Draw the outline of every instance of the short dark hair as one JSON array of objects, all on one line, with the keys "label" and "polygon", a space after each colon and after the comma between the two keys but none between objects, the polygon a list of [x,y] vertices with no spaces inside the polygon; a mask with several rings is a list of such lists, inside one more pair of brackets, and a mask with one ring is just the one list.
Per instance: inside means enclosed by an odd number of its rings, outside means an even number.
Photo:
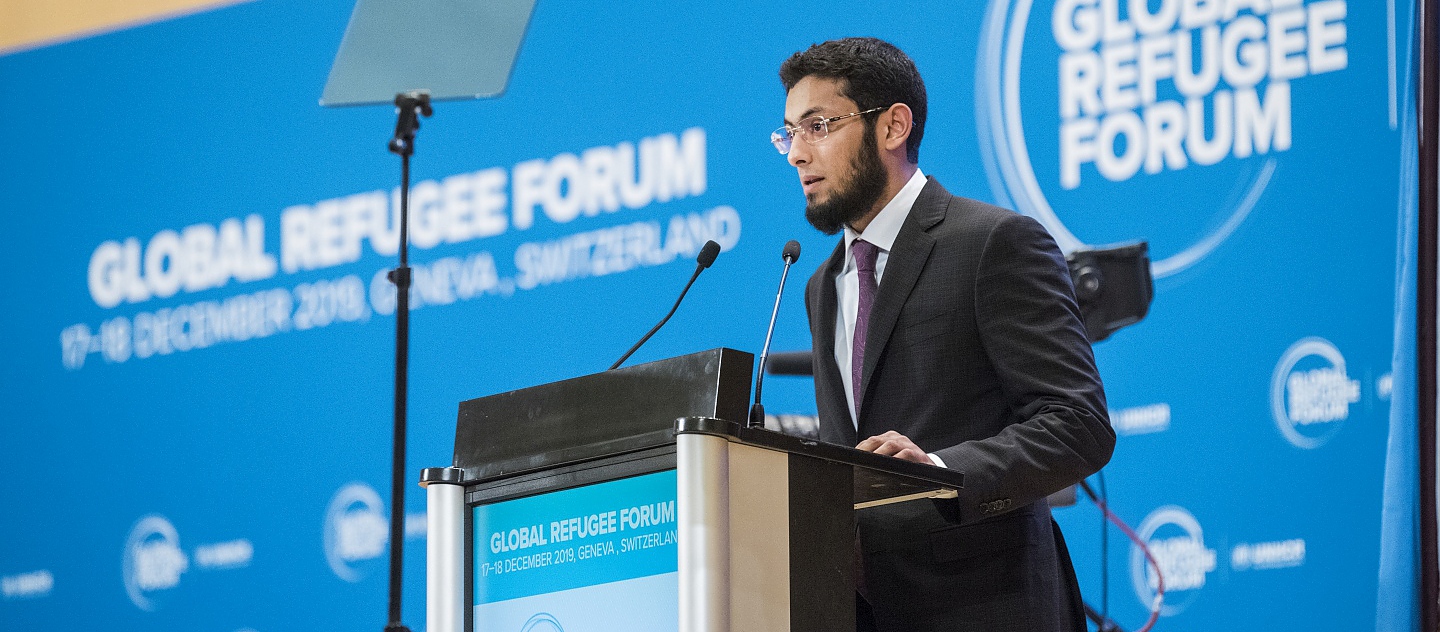
[{"label": "short dark hair", "polygon": [[[918,151],[923,135],[926,116],[926,90],[922,79],[912,60],[902,51],[890,43],[871,37],[856,37],[833,40],[812,45],[806,50],[795,53],[780,66],[779,75],[787,93],[805,77],[841,80],[841,94],[855,102],[860,111],[904,102],[912,110],[914,125],[907,142],[907,157],[911,163],[918,163]],[[875,114],[866,117],[867,123],[873,124]]]}]

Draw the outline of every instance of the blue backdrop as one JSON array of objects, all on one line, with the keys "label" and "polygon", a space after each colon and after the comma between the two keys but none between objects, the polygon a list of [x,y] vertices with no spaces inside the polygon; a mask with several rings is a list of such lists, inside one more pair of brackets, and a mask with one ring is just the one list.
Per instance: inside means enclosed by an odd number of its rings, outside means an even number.
[{"label": "blue backdrop", "polygon": [[[835,243],[806,225],[794,172],[766,141],[784,109],[778,63],[807,44],[849,34],[885,37],[912,55],[928,83],[931,110],[919,165],[953,191],[1040,217],[1066,249],[1146,238],[1155,261],[1156,293],[1150,317],[1095,348],[1120,440],[1106,477],[1113,509],[1149,539],[1167,576],[1163,628],[1412,629],[1415,598],[1389,585],[1408,587],[1414,550],[1413,389],[1413,334],[1402,281],[1412,272],[1415,178],[1412,2],[1096,0],[860,3],[578,3],[538,2],[507,93],[497,100],[439,104],[418,137],[411,259],[418,269],[411,356],[411,470],[450,463],[457,401],[604,369],[666,310],[706,238],[725,248],[670,324],[631,361],[641,362],[719,346],[759,351],[786,239],[805,246],[797,271],[808,275]],[[383,623],[394,310],[382,272],[393,265],[396,158],[384,150],[394,122],[391,108],[320,109],[316,103],[352,7],[342,0],[264,0],[0,57],[0,122],[9,150],[0,154],[12,287],[0,299],[5,335],[0,442],[0,629],[378,629]],[[1135,549],[1110,536],[1108,610],[1131,628],[1145,619],[1154,586]],[[1102,602],[1099,512],[1086,503],[1059,511],[1088,601]],[[423,497],[415,487],[407,500],[406,621],[423,628]],[[814,414],[810,382],[782,377],[766,382],[770,412]],[[809,348],[801,293],[793,288],[780,313],[775,349]]]}]

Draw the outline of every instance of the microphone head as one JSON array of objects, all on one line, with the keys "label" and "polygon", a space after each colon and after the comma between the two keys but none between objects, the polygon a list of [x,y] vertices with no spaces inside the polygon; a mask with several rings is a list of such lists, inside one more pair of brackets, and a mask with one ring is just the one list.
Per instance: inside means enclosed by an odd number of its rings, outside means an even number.
[{"label": "microphone head", "polygon": [[714,263],[721,249],[717,242],[710,240],[703,246],[698,255],[696,260],[701,268],[708,268]]},{"label": "microphone head", "polygon": [[782,257],[785,262],[792,264],[797,261],[801,251],[801,247],[797,240],[790,240],[785,245],[782,253]]}]

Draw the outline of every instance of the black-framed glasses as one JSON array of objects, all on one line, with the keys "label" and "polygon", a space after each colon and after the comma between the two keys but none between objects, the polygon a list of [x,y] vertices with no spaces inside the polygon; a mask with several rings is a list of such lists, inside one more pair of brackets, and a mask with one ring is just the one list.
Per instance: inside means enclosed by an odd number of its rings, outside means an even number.
[{"label": "black-framed glasses", "polygon": [[891,106],[883,106],[860,112],[855,112],[831,117],[813,116],[801,119],[794,127],[783,125],[771,133],[770,141],[781,155],[787,155],[792,147],[793,139],[797,136],[806,142],[813,145],[823,140],[828,136],[830,123],[849,118],[881,111]]}]

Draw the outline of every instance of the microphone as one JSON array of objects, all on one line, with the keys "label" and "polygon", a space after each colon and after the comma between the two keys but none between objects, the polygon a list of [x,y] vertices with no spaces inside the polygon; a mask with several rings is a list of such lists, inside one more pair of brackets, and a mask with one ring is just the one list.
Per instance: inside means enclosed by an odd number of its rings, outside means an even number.
[{"label": "microphone", "polygon": [[764,375],[770,346],[787,277],[790,266],[798,260],[801,248],[799,243],[793,239],[786,243],[782,252],[784,266],[772,314],[762,350],[756,375],[755,398],[748,423],[749,427],[763,427],[765,414],[761,399],[762,380]]},{"label": "microphone", "polygon": [[721,249],[717,242],[710,240],[705,243],[696,258],[697,267],[672,307],[668,313],[633,346],[619,359],[606,370],[612,370],[616,369],[647,341],[668,321],[675,312],[688,291],[703,270],[711,266],[717,257]]}]

